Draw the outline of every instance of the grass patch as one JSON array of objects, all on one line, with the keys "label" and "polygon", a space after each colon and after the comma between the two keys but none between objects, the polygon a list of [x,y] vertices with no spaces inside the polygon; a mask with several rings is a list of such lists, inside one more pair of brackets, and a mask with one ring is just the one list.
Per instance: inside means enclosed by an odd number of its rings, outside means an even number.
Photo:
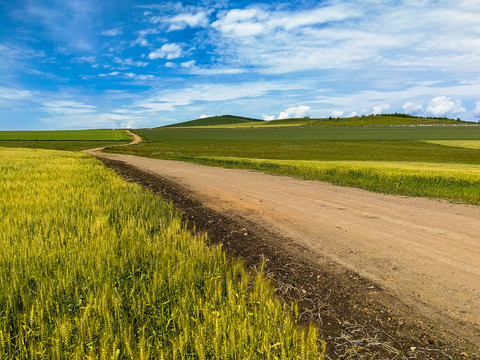
[{"label": "grass patch", "polygon": [[469,149],[454,147],[448,147],[416,141],[244,141],[201,141],[197,139],[192,141],[173,141],[169,141],[153,143],[143,143],[133,146],[110,149],[106,151],[149,157],[167,159],[177,159],[185,157],[226,156],[231,157],[288,160],[354,161],[399,161],[443,163],[480,164],[480,150]]},{"label": "grass patch", "polygon": [[166,128],[142,129],[134,130],[147,142],[215,142],[219,143],[240,142],[256,142],[315,141],[402,141],[439,140],[480,140],[480,126],[435,126],[413,127],[377,126],[379,127],[316,127],[310,128],[304,127],[288,128],[290,127],[230,128]]},{"label": "grass patch", "polygon": [[0,141],[8,140],[11,141],[122,141],[131,140],[124,130],[109,130],[105,129],[103,130],[76,130],[42,131],[0,131]]},{"label": "grass patch", "polygon": [[43,150],[0,148],[0,331],[0,357],[30,359],[209,359],[214,358],[237,359],[316,359],[324,357],[318,346],[316,328],[300,329],[286,310],[273,296],[273,288],[261,274],[252,277],[239,262],[227,260],[220,247],[205,247],[205,236],[192,236],[181,224],[180,215],[160,198],[136,185],[126,183],[90,156],[78,153]]},{"label": "grass patch", "polygon": [[480,150],[480,140],[427,140],[423,142],[425,142],[444,146],[457,147],[459,147],[467,149],[471,149]]},{"label": "grass patch", "polygon": [[63,150],[74,151],[78,151],[95,148],[103,147],[114,146],[122,144],[127,144],[132,141],[131,140],[113,141],[91,141],[87,140],[79,141],[57,141],[53,140],[49,141],[0,141],[0,147],[12,147],[29,148],[50,149]]}]

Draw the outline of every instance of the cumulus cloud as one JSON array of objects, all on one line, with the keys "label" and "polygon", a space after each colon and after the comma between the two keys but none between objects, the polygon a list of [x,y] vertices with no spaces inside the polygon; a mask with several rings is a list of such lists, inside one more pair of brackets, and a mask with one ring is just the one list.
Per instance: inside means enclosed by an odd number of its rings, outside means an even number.
[{"label": "cumulus cloud", "polygon": [[474,114],[480,116],[480,101],[476,101],[476,107],[473,111]]},{"label": "cumulus cloud", "polygon": [[161,59],[159,58],[165,59],[172,60],[170,59],[180,58],[182,55],[182,48],[179,44],[173,43],[166,43],[168,44],[164,44],[161,48],[156,50],[152,52],[148,55],[148,58],[152,60]]},{"label": "cumulus cloud", "polygon": [[270,115],[262,114],[262,119],[266,121],[270,121],[275,119],[275,116],[274,115]]},{"label": "cumulus cloud", "polygon": [[383,104],[375,106],[374,105],[373,112],[371,112],[375,115],[382,114],[387,112],[390,110],[391,106],[387,104]]},{"label": "cumulus cloud", "polygon": [[444,96],[440,96],[434,98],[430,101],[426,110],[431,114],[435,116],[444,116],[454,114],[462,113],[466,111],[466,109],[462,107],[461,100],[453,100],[449,97]]},{"label": "cumulus cloud", "polygon": [[405,113],[412,115],[417,115],[422,113],[424,109],[423,110],[423,106],[421,103],[413,102],[406,102],[402,107]]},{"label": "cumulus cloud", "polygon": [[341,111],[336,110],[332,111],[332,116],[335,117],[340,117],[344,115],[344,111]]},{"label": "cumulus cloud", "polygon": [[353,117],[359,116],[358,115],[358,113],[354,111],[350,113],[347,117],[350,117],[348,118]]},{"label": "cumulus cloud", "polygon": [[311,107],[302,105],[295,107],[291,107],[283,111],[279,114],[278,119],[298,118],[302,118],[309,115],[310,108]]},{"label": "cumulus cloud", "polygon": [[179,14],[173,17],[166,20],[171,23],[167,31],[183,30],[188,27],[205,27],[209,25],[208,17],[208,13],[204,11],[201,11],[195,14],[187,13]]}]

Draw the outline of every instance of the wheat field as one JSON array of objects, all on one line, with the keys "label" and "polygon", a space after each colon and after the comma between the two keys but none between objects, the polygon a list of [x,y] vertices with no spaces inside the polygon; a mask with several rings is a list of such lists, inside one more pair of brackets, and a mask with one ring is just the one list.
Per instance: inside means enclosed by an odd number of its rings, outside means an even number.
[{"label": "wheat field", "polygon": [[0,148],[0,290],[0,358],[5,359],[314,359],[324,358],[325,344],[319,341],[315,327],[302,328],[297,325],[293,314],[273,296],[273,288],[261,272],[252,276],[240,262],[228,259],[219,246],[206,246],[208,238],[189,233],[181,222],[179,214],[159,197],[133,184],[128,184],[89,155],[60,151]]}]

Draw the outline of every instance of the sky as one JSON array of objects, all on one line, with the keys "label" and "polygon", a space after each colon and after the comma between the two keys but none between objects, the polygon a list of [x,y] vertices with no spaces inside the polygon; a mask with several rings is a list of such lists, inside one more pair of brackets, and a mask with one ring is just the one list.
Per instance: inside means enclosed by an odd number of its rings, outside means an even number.
[{"label": "sky", "polygon": [[469,121],[480,121],[480,0],[310,0],[288,1],[204,0],[190,1],[102,0],[0,0],[0,130],[45,130],[101,128],[149,128],[208,116],[231,114],[268,120],[295,117],[341,117],[399,112],[414,115],[459,118]]}]

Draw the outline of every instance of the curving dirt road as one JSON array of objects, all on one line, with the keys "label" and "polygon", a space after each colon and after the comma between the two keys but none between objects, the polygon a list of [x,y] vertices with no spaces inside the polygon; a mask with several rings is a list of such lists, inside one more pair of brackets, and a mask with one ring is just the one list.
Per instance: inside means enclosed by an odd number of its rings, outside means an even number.
[{"label": "curving dirt road", "polygon": [[116,154],[104,154],[95,149],[87,152],[93,155],[121,161],[153,174],[159,175],[180,185],[206,206],[233,216],[245,219],[282,236],[292,239],[310,251],[311,258],[327,257],[369,279],[388,291],[397,300],[412,310],[410,316],[422,318],[448,330],[454,335],[468,340],[473,344],[480,344],[480,207],[454,204],[435,200],[385,195],[352,188],[340,187],[325,183],[300,180],[244,170],[217,168],[175,161],[168,161]]}]

